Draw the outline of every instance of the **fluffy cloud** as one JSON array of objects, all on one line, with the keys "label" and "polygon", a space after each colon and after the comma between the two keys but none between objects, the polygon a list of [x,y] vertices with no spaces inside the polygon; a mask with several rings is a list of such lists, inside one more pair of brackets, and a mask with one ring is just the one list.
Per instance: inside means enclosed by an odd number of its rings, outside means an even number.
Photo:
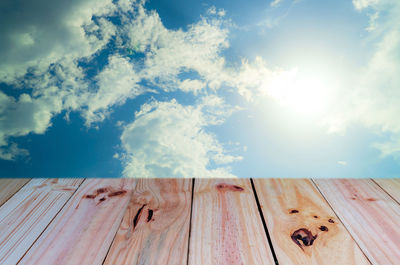
[{"label": "fluffy cloud", "polygon": [[108,65],[96,77],[97,80],[98,90],[92,93],[92,94],[87,101],[87,108],[82,112],[86,120],[86,124],[89,125],[94,122],[99,122],[104,120],[105,116],[109,111],[110,106],[118,104],[119,105],[124,103],[126,99],[135,97],[147,91],[137,83],[141,80],[133,68],[133,65],[127,59],[117,55],[115,55],[111,57],[110,56]]},{"label": "fluffy cloud", "polygon": [[[79,111],[85,119],[87,127],[94,123],[103,121],[112,110],[112,106],[124,104],[126,100],[155,89],[165,92],[180,90],[196,95],[213,93],[224,84],[235,88],[240,85],[240,93],[248,95],[254,81],[244,78],[244,74],[234,69],[227,68],[221,52],[228,47],[228,23],[222,18],[226,13],[213,7],[198,22],[188,26],[187,30],[170,30],[165,28],[156,12],[145,10],[142,2],[138,3],[127,0],[115,2],[105,0],[93,2],[76,0],[63,3],[44,1],[34,7],[28,2],[0,17],[6,26],[1,29],[7,41],[1,42],[0,61],[0,81],[20,87],[30,88],[32,92],[21,96],[19,100],[3,93],[4,98],[7,102],[0,113],[3,123],[0,137],[3,156],[12,159],[17,156],[18,151],[25,152],[9,142],[12,137],[24,136],[30,133],[44,133],[51,124],[51,118],[62,112]],[[108,62],[93,78],[87,79],[83,64],[91,63],[106,46],[113,47],[114,53],[109,55]],[[118,16],[121,24],[113,24],[108,16]],[[4,4],[11,10],[11,1]],[[26,14],[26,18],[22,19],[19,14]],[[152,88],[144,87],[143,82]],[[7,156],[7,147],[11,155]],[[48,12],[55,16],[47,16]],[[24,100],[30,98],[30,103]]]},{"label": "fluffy cloud", "polygon": [[60,0],[52,1],[30,1],[26,0],[20,1],[16,4],[11,0],[4,0],[2,4],[0,16],[0,34],[2,38],[0,45],[0,80],[4,82],[14,82],[16,78],[22,77],[29,71],[44,73],[50,65],[67,58],[74,59],[90,56],[104,45],[114,32],[107,21],[92,18],[110,12],[113,6],[111,0],[80,0],[64,1]]},{"label": "fluffy cloud", "polygon": [[282,1],[283,0],[273,0],[270,4],[270,6],[274,7],[279,5]]},{"label": "fluffy cloud", "polygon": [[394,140],[389,142],[384,143],[372,144],[381,151],[383,156],[385,156],[399,152],[398,145],[399,147],[400,123],[398,119],[400,112],[400,92],[399,88],[400,80],[400,2],[389,0],[354,0],[353,3],[357,10],[362,11],[367,8],[373,11],[374,19],[369,22],[373,23],[367,28],[376,44],[376,48],[365,68],[361,70],[358,77],[358,81],[350,85],[353,87],[352,91],[347,93],[337,112],[333,112],[327,118],[327,123],[332,131],[342,131],[350,124],[359,123],[378,132],[385,132],[391,134]]},{"label": "fluffy cloud", "polygon": [[2,117],[0,120],[0,158],[8,160],[11,160],[20,155],[26,155],[28,151],[18,147],[15,143],[9,143],[8,140],[9,136],[23,136],[32,132],[39,134],[44,133],[46,129],[50,126],[50,121],[53,114],[61,112],[62,106],[61,100],[56,97],[42,97],[39,99],[35,99],[27,94],[22,94],[17,101],[12,97],[6,95],[0,91],[0,117]]},{"label": "fluffy cloud", "polygon": [[357,10],[361,10],[370,6],[372,6],[382,2],[386,0],[382,0],[353,0],[353,4],[354,6]]},{"label": "fluffy cloud", "polygon": [[[145,10],[143,6],[138,6],[137,11],[132,11],[134,19],[125,20],[123,32],[127,35],[126,45],[137,52],[145,55],[141,77],[164,90],[169,91],[175,90],[181,86],[180,81],[179,74],[190,71],[197,74],[200,80],[207,84],[207,86],[215,89],[219,87],[224,77],[224,58],[220,56],[221,51],[229,46],[227,40],[228,32],[221,17],[224,14],[220,12],[212,12],[210,17],[203,17],[199,22],[189,26],[186,31],[180,30],[169,30],[165,28],[156,12],[149,12]],[[193,92],[198,92],[199,88],[199,84],[195,84]],[[188,91],[189,86],[183,85],[184,90]]]},{"label": "fluffy cloud", "polygon": [[373,146],[381,151],[381,155],[382,157],[393,156],[391,155],[399,157],[400,151],[400,135],[396,135],[389,141],[378,143],[373,144]]},{"label": "fluffy cloud", "polygon": [[[184,71],[191,69],[195,72],[210,72],[206,65],[212,65],[220,59],[218,52],[227,45],[226,39],[227,31],[221,28],[221,22],[216,18],[209,20],[204,18],[198,23],[191,26],[187,31],[166,29],[155,12],[149,12],[145,10],[142,3],[126,0],[113,3],[111,0],[93,1],[76,1],[44,1],[34,4],[28,1],[16,6],[10,1],[3,3],[0,17],[2,40],[0,44],[0,82],[31,89],[31,94],[22,94],[18,99],[1,92],[2,107],[0,111],[1,131],[0,139],[1,157],[11,159],[26,152],[10,142],[9,139],[33,133],[44,133],[51,124],[51,117],[64,111],[80,111],[88,126],[95,122],[100,122],[110,113],[113,106],[122,104],[128,99],[149,91],[153,91],[138,84],[145,81],[165,92],[178,89],[197,94],[207,85],[202,78],[180,80],[178,75]],[[79,62],[90,62],[110,41],[112,36],[116,36],[119,51],[134,49],[135,54],[143,53],[145,60],[144,64],[140,59],[116,53],[110,55],[107,65],[91,80],[86,78],[84,70]],[[123,25],[114,25],[108,16],[119,16]],[[223,16],[219,11],[214,17]]]},{"label": "fluffy cloud", "polygon": [[[12,138],[34,133],[44,133],[51,124],[51,117],[65,111],[79,111],[86,121],[87,126],[104,120],[116,105],[124,104],[126,100],[147,92],[168,92],[179,90],[201,97],[217,93],[220,88],[230,88],[250,101],[262,95],[284,102],[288,100],[287,94],[292,93],[283,87],[289,82],[296,83],[296,72],[292,70],[271,69],[260,56],[250,62],[244,60],[236,67],[228,67],[221,53],[229,47],[229,21],[224,19],[225,11],[210,8],[205,16],[185,29],[170,30],[165,27],[156,12],[145,10],[143,3],[127,0],[75,1],[45,1],[33,4],[27,1],[16,9],[12,5],[12,1],[6,1],[0,19],[2,26],[0,33],[4,38],[0,45],[0,81],[32,90],[30,94],[23,94],[15,98],[0,92],[0,158],[11,159],[27,152],[12,143]],[[134,122],[126,127],[121,140],[128,156],[126,174],[141,172],[147,176],[155,175],[157,170],[172,169],[171,165],[162,159],[163,155],[175,158],[170,162],[179,165],[177,171],[166,174],[192,176],[194,167],[205,176],[210,176],[210,172],[230,175],[224,170],[211,171],[207,169],[210,163],[235,161],[235,157],[227,156],[214,137],[203,130],[208,125],[223,122],[227,110],[219,109],[224,103],[212,96],[206,105],[182,106],[175,102],[154,102],[144,106]],[[400,135],[400,123],[395,119],[400,111],[399,92],[400,52],[400,5],[395,0],[353,0],[354,7],[361,12],[367,8],[372,9],[374,16],[368,29],[377,41],[377,49],[360,76],[359,81],[340,103],[341,107],[325,116],[325,123],[332,130],[344,130],[348,124],[359,122],[368,127]],[[184,156],[170,144],[167,149],[162,140],[155,131],[177,132],[182,135],[191,135],[200,157]],[[99,54],[108,47],[108,65],[100,67],[94,77],[88,78],[82,65],[104,55]],[[143,142],[143,146],[134,146],[131,136],[139,137],[138,131],[152,132],[154,142]],[[176,126],[160,119],[169,112],[178,121]],[[183,119],[189,121],[193,118],[193,131],[185,131]],[[185,160],[191,163],[188,169],[180,163]],[[154,143],[161,144],[159,149],[148,148]],[[161,162],[161,168],[156,169],[155,162]],[[113,15],[119,19],[110,20]]]},{"label": "fluffy cloud", "polygon": [[233,177],[226,168],[221,167],[210,169],[210,163],[224,164],[239,160],[242,158],[225,154],[224,149],[213,134],[206,132],[206,126],[220,124],[222,118],[230,115],[231,111],[218,97],[206,97],[197,106],[182,106],[174,100],[167,102],[154,102],[143,105],[140,111],[136,113],[134,122],[125,126],[121,138],[122,146],[125,152],[124,158],[125,164],[124,175],[128,177],[194,177],[198,178],[207,177]]},{"label": "fluffy cloud", "polygon": [[89,58],[103,47],[109,40],[115,30],[111,23],[100,16],[113,12],[113,5],[111,0],[91,1],[72,0],[74,1],[20,1],[16,6],[15,1],[2,1],[0,15],[0,35],[2,36],[0,44],[0,82],[11,84],[17,89],[24,88],[30,90],[31,94],[23,93],[16,98],[0,92],[1,103],[0,116],[0,158],[12,160],[19,155],[26,155],[27,151],[10,142],[10,138],[22,136],[32,133],[43,134],[51,124],[51,118],[62,111],[78,109],[86,102],[88,85],[84,80],[84,74],[78,64],[78,60]]}]

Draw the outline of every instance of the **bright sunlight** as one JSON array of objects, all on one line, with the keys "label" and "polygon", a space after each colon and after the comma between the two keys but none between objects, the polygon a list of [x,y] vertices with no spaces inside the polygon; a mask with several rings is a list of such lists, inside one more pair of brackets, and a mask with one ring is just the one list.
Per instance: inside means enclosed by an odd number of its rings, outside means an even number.
[{"label": "bright sunlight", "polygon": [[282,105],[291,109],[297,113],[314,116],[325,112],[326,111],[331,99],[331,89],[332,83],[330,83],[320,74],[315,74],[312,76],[300,73],[296,68],[294,70],[286,72],[282,72],[275,76],[272,81],[265,85],[263,89],[270,96],[277,100]]}]

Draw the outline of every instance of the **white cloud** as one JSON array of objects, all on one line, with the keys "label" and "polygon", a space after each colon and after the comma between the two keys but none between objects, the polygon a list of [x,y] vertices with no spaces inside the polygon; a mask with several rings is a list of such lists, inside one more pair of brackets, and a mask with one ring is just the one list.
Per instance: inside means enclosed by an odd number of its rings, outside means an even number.
[{"label": "white cloud", "polygon": [[[0,35],[2,36],[0,44],[0,81],[13,85],[18,89],[22,87],[32,90],[30,94],[21,94],[17,99],[0,91],[1,104],[0,113],[0,158],[11,160],[20,155],[24,155],[28,152],[12,142],[12,137],[26,136],[30,133],[43,134],[51,124],[51,118],[65,110],[69,111],[78,109],[88,101],[88,85],[84,78],[82,70],[78,65],[78,59],[88,59],[103,47],[115,32],[114,25],[100,16],[114,12],[114,6],[111,0],[93,0],[85,1],[75,0],[73,1],[42,1],[38,2],[22,1],[17,5],[12,1],[3,1],[0,13]],[[29,77],[24,79],[25,73],[29,73]]]},{"label": "white cloud", "polygon": [[28,70],[44,73],[51,64],[66,59],[75,59],[90,56],[105,44],[113,31],[105,20],[98,21],[92,20],[93,16],[101,15],[110,11],[113,6],[111,0],[76,0],[70,1],[54,0],[35,2],[27,0],[20,2],[16,6],[13,0],[4,0],[2,4],[0,16],[0,34],[2,38],[0,45],[0,81],[12,83],[16,78],[23,77]]},{"label": "white cloud", "polygon": [[[203,18],[197,23],[189,26],[188,31],[178,30],[170,30],[165,28],[156,12],[145,10],[142,4],[128,4],[121,2],[122,7],[118,14],[123,22],[121,27],[117,29],[117,37],[121,49],[130,49],[135,53],[142,53],[145,61],[124,58],[120,55],[114,55],[110,56],[108,65],[96,77],[98,88],[95,92],[83,93],[86,95],[80,104],[87,125],[102,121],[110,111],[111,107],[122,104],[129,98],[133,98],[143,93],[157,90],[145,88],[139,83],[144,81],[162,91],[167,92],[180,89],[185,92],[191,92],[195,95],[201,94],[208,85],[216,87],[214,79],[220,79],[219,75],[223,70],[223,58],[219,56],[220,51],[227,46],[227,31],[222,28],[222,22],[217,18]],[[201,76],[183,80],[178,76],[185,71],[191,71]],[[214,11],[220,16],[220,11]]]},{"label": "white cloud", "polygon": [[125,103],[126,99],[135,97],[147,91],[137,83],[141,80],[133,68],[134,65],[127,60],[127,59],[117,55],[109,57],[109,62],[105,68],[96,77],[99,89],[91,95],[87,102],[87,108],[83,114],[86,120],[87,126],[94,122],[99,122],[104,120],[105,116],[109,111],[109,107],[117,104],[120,105]]},{"label": "white cloud", "polygon": [[[180,30],[169,30],[165,28],[156,12],[148,12],[142,6],[138,6],[138,11],[134,14],[135,19],[127,21],[124,27],[126,33],[129,38],[129,44],[132,49],[145,54],[145,58],[143,68],[141,72],[141,77],[159,87],[165,91],[172,91],[177,89],[180,83],[179,78],[179,74],[189,71],[193,72],[199,75],[200,81],[205,81],[210,88],[216,89],[221,85],[224,63],[224,58],[219,55],[223,49],[228,47],[228,43],[227,39],[228,33],[227,29],[223,25],[223,21],[218,17],[203,17],[199,22],[189,26],[187,31]],[[195,86],[193,91],[198,92],[198,86]]]},{"label": "white cloud", "polygon": [[283,0],[275,0],[271,2],[270,5],[270,6],[274,7],[279,5]]},{"label": "white cloud", "polygon": [[212,15],[217,15],[221,17],[225,16],[226,15],[226,11],[223,9],[219,9],[217,10],[215,6],[211,6],[207,11],[207,14]]},{"label": "white cloud", "polygon": [[342,166],[347,166],[348,163],[345,161],[337,161],[337,165],[338,164]]},{"label": "white cloud", "polygon": [[17,157],[21,157],[29,155],[29,151],[25,149],[19,148],[17,144],[15,143],[10,143],[9,146],[1,146],[0,144],[0,159],[7,160],[13,160]]},{"label": "white cloud", "polygon": [[376,5],[376,4],[384,2],[386,0],[353,0],[353,4],[354,6],[357,10],[361,10],[366,8],[369,7]]},{"label": "white cloud", "polygon": [[[109,64],[97,77],[99,89],[87,97],[87,102],[81,103],[84,107],[83,115],[86,119],[87,125],[103,120],[111,107],[117,104],[122,104],[128,99],[149,91],[138,84],[143,81],[162,91],[168,92],[180,89],[184,92],[191,92],[196,96],[205,92],[207,88],[218,89],[224,81],[230,78],[224,68],[224,58],[220,56],[220,52],[228,46],[227,37],[228,31],[223,26],[223,21],[219,17],[223,16],[223,10],[209,9],[210,17],[204,17],[197,23],[188,26],[188,30],[170,30],[165,28],[156,12],[146,10],[141,3],[134,6],[123,6],[123,12],[119,14],[123,24],[118,30],[118,37],[120,48],[127,49],[144,56],[144,61],[124,58],[118,55],[111,56]],[[190,72],[195,75],[182,80],[180,74]]]},{"label": "white cloud", "polygon": [[[10,153],[17,154],[17,150],[12,152],[10,139],[32,133],[44,133],[51,124],[51,117],[63,111],[80,111],[88,126],[105,119],[114,106],[123,104],[128,100],[150,90],[140,85],[144,82],[164,92],[179,90],[201,96],[214,93],[222,87],[236,91],[248,100],[252,100],[262,95],[284,102],[289,91],[280,89],[280,84],[291,82],[296,78],[295,70],[271,69],[260,56],[250,62],[243,60],[239,67],[228,67],[221,53],[228,47],[229,21],[223,20],[224,11],[211,8],[206,16],[185,29],[171,30],[166,28],[155,11],[146,11],[142,3],[126,0],[113,4],[111,0],[93,1],[74,1],[67,2],[46,2],[56,15],[50,23],[44,21],[42,10],[37,7],[29,12],[41,18],[26,20],[1,29],[0,33],[10,38],[1,44],[0,59],[0,81],[21,85],[19,78],[29,70],[34,77],[22,83],[32,88],[32,94],[22,96],[30,99],[30,103],[7,96],[3,93],[2,98],[8,103],[0,107],[1,126],[0,145],[2,156],[11,159],[16,155],[6,155],[8,147]],[[399,83],[400,61],[399,4],[390,0],[375,1],[371,0],[353,0],[355,8],[361,11],[366,8],[374,9],[376,15],[371,21],[370,27],[377,38],[381,38],[377,49],[363,73],[359,83],[341,104],[337,112],[330,113],[326,118],[325,122],[331,130],[344,130],[348,124],[356,122],[378,130],[400,133],[400,124],[396,119],[400,112],[399,91],[397,87]],[[82,69],[78,65],[78,60],[88,61],[107,44],[112,36],[116,36],[118,45],[116,53],[109,56],[109,63],[93,78],[96,83],[88,85],[93,80],[86,80]],[[209,123],[214,124],[223,122],[226,110],[214,108],[209,104],[200,111],[202,116],[211,119]],[[111,14],[118,15],[121,20],[122,26],[112,24],[106,17]],[[117,52],[126,49],[141,55],[140,59],[129,58],[129,54],[121,55]],[[213,162],[231,161],[228,155],[215,155]],[[8,13],[1,21],[15,21],[17,16]],[[148,114],[161,112],[157,104]],[[210,102],[214,101],[217,107],[222,103],[215,98],[207,98]],[[14,121],[5,123],[8,117],[13,117]],[[168,108],[159,103],[160,109]],[[389,12],[383,12],[391,5]],[[181,77],[189,72],[188,77]]]},{"label": "white cloud", "polygon": [[378,143],[374,143],[373,146],[379,150],[380,150],[382,158],[383,157],[384,158],[388,156],[399,156],[400,154],[400,135],[398,135],[394,137],[389,141]]},{"label": "white cloud", "polygon": [[203,82],[199,80],[186,79],[181,82],[180,81],[179,87],[182,91],[187,92],[193,92],[194,95],[197,95],[205,86],[204,82]]},{"label": "white cloud", "polygon": [[[400,124],[398,120],[400,109],[400,92],[399,88],[400,80],[400,30],[386,33],[382,41],[379,43],[378,48],[371,60],[361,81],[361,87],[358,93],[360,100],[360,115],[359,119],[363,121],[368,126],[378,126],[384,131],[400,133]],[[362,104],[368,104],[368,108],[365,108]]]},{"label": "white cloud", "polygon": [[54,113],[59,113],[62,108],[61,100],[54,97],[43,97],[39,99],[36,99],[27,94],[22,94],[18,100],[12,97],[6,95],[0,91],[0,154],[0,158],[8,160],[12,160],[19,155],[26,155],[28,151],[18,147],[15,143],[9,143],[9,136],[24,136],[32,132],[34,133],[41,134],[51,125],[51,118]]},{"label": "white cloud", "polygon": [[[337,112],[331,113],[331,116],[327,117],[327,123],[332,131],[344,131],[349,124],[360,124],[377,132],[385,132],[392,135],[394,139],[399,139],[400,131],[400,124],[399,120],[400,108],[400,92],[399,88],[400,80],[400,19],[400,2],[388,0],[376,1],[358,0],[360,1],[353,1],[355,7],[360,11],[367,8],[371,8],[376,14],[385,14],[383,15],[376,15],[369,27],[374,29],[371,35],[376,42],[375,49],[367,65],[359,74],[358,80],[353,84],[349,85],[352,89],[345,95]],[[372,144],[381,151],[383,156],[387,156],[391,153],[396,153],[399,141],[394,140],[386,143]]]},{"label": "white cloud", "polygon": [[[244,59],[239,69],[227,67],[221,52],[229,46],[228,39],[228,31],[223,21],[214,17],[204,18],[199,22],[188,27],[188,31],[178,30],[169,30],[164,27],[157,13],[153,12],[148,12],[140,5],[133,20],[126,23],[124,31],[129,37],[129,45],[138,52],[142,52],[145,56],[143,66],[138,73],[140,77],[168,92],[178,89],[198,95],[207,90],[215,91],[223,86],[233,88],[250,101],[261,95],[273,98],[280,102],[287,102],[290,106],[302,90],[293,96],[293,91],[288,91],[283,84],[295,84],[299,81],[295,70],[271,69],[260,56],[250,63]],[[373,11],[368,29],[370,30],[378,43],[377,48],[366,67],[359,75],[358,80],[354,83],[342,83],[349,89],[337,92],[342,95],[336,99],[336,107],[328,111],[323,122],[327,125],[330,131],[344,131],[349,124],[357,123],[376,130],[390,132],[395,134],[400,133],[400,123],[396,120],[400,111],[400,97],[398,88],[400,67],[400,29],[400,6],[399,2],[388,0],[356,0],[352,2],[355,8],[360,11],[369,8]],[[198,78],[181,81],[179,75],[187,71],[197,73]],[[207,12],[211,15],[215,15],[217,11],[212,8]]]},{"label": "white cloud", "polygon": [[[223,148],[214,135],[206,131],[206,127],[220,122],[220,113],[213,119],[209,119],[214,109],[218,109],[221,113],[225,109],[225,115],[229,115],[230,111],[219,98],[212,97],[204,100],[196,106],[182,106],[174,100],[167,102],[154,102],[143,105],[140,111],[136,113],[134,122],[125,126],[121,138],[122,146],[125,152],[124,158],[125,162],[124,175],[128,177],[185,177],[189,178],[216,177],[233,177],[229,170],[222,167],[210,169],[210,163],[221,164],[229,163],[242,159],[239,157],[225,154]],[[221,102],[217,107],[216,102]]]},{"label": "white cloud", "polygon": [[[24,94],[19,101],[2,93],[2,98],[9,103],[3,105],[0,113],[2,130],[0,134],[2,154],[10,147],[9,139],[31,133],[44,133],[51,124],[52,116],[64,111],[80,111],[88,126],[93,123],[102,121],[115,105],[123,104],[127,100],[150,90],[138,84],[145,81],[164,91],[168,91],[180,89],[185,92],[192,92],[196,95],[201,93],[207,86],[215,89],[219,87],[224,60],[219,54],[223,48],[227,48],[227,30],[222,27],[223,10],[215,10],[215,14],[203,18],[197,23],[189,26],[187,31],[165,29],[157,13],[145,11],[142,3],[126,0],[114,3],[110,0],[94,1],[46,1],[34,4],[28,1],[16,7],[9,1],[4,3],[0,16],[2,40],[0,50],[0,81],[20,87],[27,87],[32,89],[31,95]],[[130,48],[145,55],[145,61],[134,61],[117,54],[110,55],[108,65],[94,78],[95,84],[86,79],[83,70],[78,64],[79,60],[85,62],[90,61],[109,41],[115,34],[121,49]],[[178,75],[186,71],[192,71],[199,74],[200,78],[191,78],[182,81]],[[122,22],[121,26],[115,25],[105,17],[110,15],[118,15]],[[31,73],[29,78],[23,78],[27,72]],[[22,19],[19,13],[28,15]],[[22,100],[30,98],[29,102]],[[53,14],[50,18],[47,13]],[[7,158],[16,157],[12,155]]]},{"label": "white cloud", "polygon": [[1,104],[0,111],[0,138],[1,158],[11,160],[15,159],[20,154],[27,155],[27,151],[16,146],[12,141],[12,137],[18,137],[25,136],[31,133],[42,134],[52,125],[51,120],[55,115],[60,114],[63,110],[67,111],[66,116],[68,119],[68,112],[79,109],[88,100],[88,85],[83,79],[82,69],[67,60],[62,64],[56,64],[51,67],[51,71],[43,74],[39,74],[23,81],[22,85],[33,89],[30,94],[24,93],[17,97],[9,96],[0,90],[0,100]]},{"label": "white cloud", "polygon": [[[0,117],[6,116],[13,117],[14,121],[3,125],[1,146],[6,150],[9,145],[8,139],[33,133],[44,133],[51,124],[52,117],[62,112],[80,111],[88,126],[94,123],[103,121],[116,105],[124,104],[129,99],[151,90],[140,85],[144,82],[164,92],[179,90],[197,95],[214,94],[224,83],[249,99],[261,91],[255,87],[274,74],[258,58],[250,71],[248,62],[244,62],[241,69],[227,68],[221,52],[228,47],[228,22],[222,18],[225,14],[223,9],[209,8],[207,17],[202,17],[199,22],[188,26],[187,30],[170,30],[165,28],[156,12],[145,10],[143,4],[132,1],[119,1],[114,4],[107,0],[99,2],[77,0],[66,3],[48,2],[48,11],[58,15],[50,21],[44,21],[44,16],[39,8],[27,11],[27,3],[22,9],[38,18],[32,18],[3,30],[4,34],[15,36],[7,43],[2,43],[5,49],[0,52],[0,57],[7,59],[0,63],[0,81],[32,88],[31,99],[31,109],[16,116],[11,115],[18,110],[27,108],[25,103],[4,95],[8,100],[13,102],[12,109],[5,109],[0,113]],[[115,34],[120,50],[130,49],[135,53],[142,53],[143,59],[135,60],[125,55],[111,54],[107,65],[91,81],[85,78],[84,69],[78,65],[78,60],[86,62],[95,57],[97,52],[103,48]],[[119,27],[105,18],[111,14],[118,15],[122,23]],[[33,76],[28,79],[19,79],[29,70]],[[224,120],[213,113],[209,118],[220,121]],[[13,21],[17,17],[10,15],[2,19]],[[18,127],[14,123],[23,122],[28,125]],[[192,73],[182,80],[181,74]],[[57,102],[57,104],[47,104],[47,102]]]},{"label": "white cloud", "polygon": [[233,69],[229,70],[225,69],[229,74],[226,75],[225,83],[232,87],[236,88],[238,93],[244,97],[249,101],[259,100],[261,98],[265,103],[264,98],[267,97],[271,98],[283,105],[289,106],[292,105],[293,101],[299,102],[299,94],[305,94],[304,87],[298,86],[299,81],[299,77],[297,73],[297,69],[283,70],[285,69],[271,69],[261,57],[257,57],[251,62],[244,60],[242,61],[241,66],[237,71]]},{"label": "white cloud", "polygon": [[370,14],[369,17],[369,26],[365,29],[370,32],[371,32],[375,30],[378,26],[377,20],[379,19],[379,13],[377,12],[373,13],[375,14]]}]

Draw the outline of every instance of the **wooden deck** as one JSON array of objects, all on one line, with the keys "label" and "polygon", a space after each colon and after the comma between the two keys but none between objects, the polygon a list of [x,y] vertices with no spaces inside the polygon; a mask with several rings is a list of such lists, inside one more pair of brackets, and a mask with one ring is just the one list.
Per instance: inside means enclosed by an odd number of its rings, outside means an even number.
[{"label": "wooden deck", "polygon": [[400,179],[316,179],[162,179],[0,179],[0,265],[25,264],[108,264],[112,265],[127,264],[161,265],[168,264],[218,265],[243,264],[327,264],[331,265],[372,264],[400,264]]}]

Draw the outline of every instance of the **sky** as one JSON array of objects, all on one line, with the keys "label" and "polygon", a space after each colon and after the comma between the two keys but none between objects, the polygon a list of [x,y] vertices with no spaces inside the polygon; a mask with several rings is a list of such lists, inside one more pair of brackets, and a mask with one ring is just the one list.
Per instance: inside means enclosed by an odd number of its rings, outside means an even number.
[{"label": "sky", "polygon": [[0,177],[196,177],[350,177],[400,177],[400,0],[345,0],[329,1],[307,0],[219,0],[215,1],[153,0],[144,1],[126,0],[2,0],[0,7]]}]

